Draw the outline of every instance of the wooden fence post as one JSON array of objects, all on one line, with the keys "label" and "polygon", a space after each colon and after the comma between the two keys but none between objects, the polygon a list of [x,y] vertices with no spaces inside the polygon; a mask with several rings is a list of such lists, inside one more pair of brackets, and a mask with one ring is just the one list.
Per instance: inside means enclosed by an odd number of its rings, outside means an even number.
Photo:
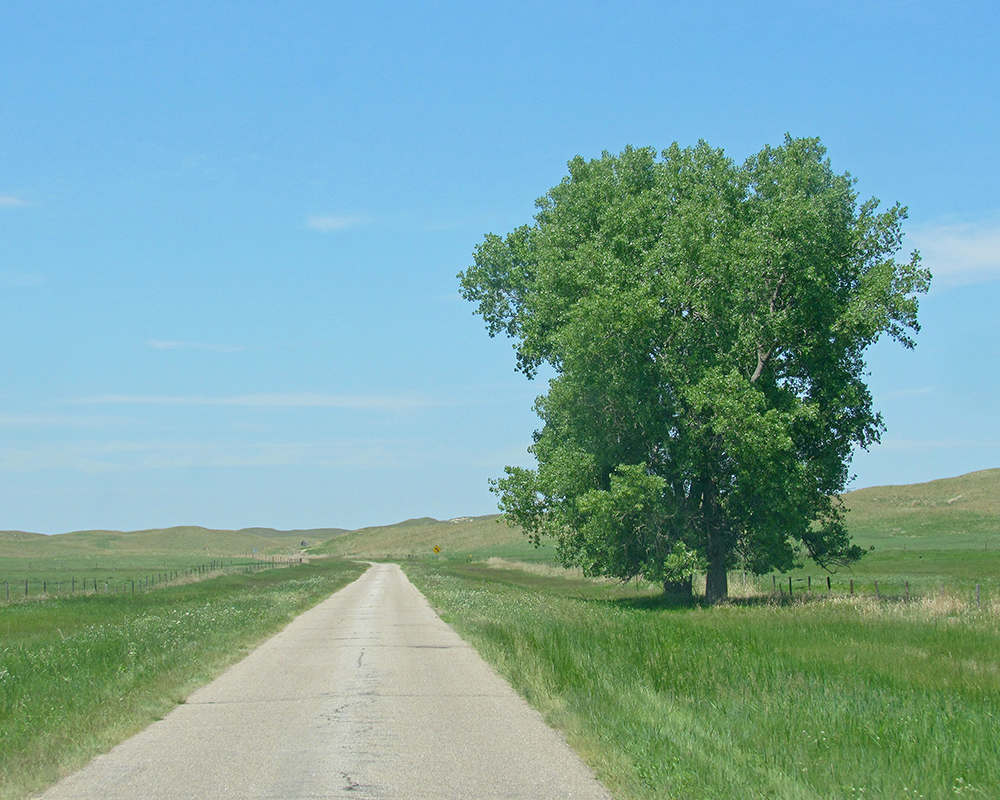
[{"label": "wooden fence post", "polygon": [[874,582],[875,594],[876,600],[880,600],[878,584],[877,578]]},{"label": "wooden fence post", "polygon": [[854,582],[853,578],[851,579],[850,580],[850,595],[853,596],[854,592]]},{"label": "wooden fence post", "polygon": [[792,578],[790,575],[788,579],[789,589],[789,596],[790,600],[793,600]]}]

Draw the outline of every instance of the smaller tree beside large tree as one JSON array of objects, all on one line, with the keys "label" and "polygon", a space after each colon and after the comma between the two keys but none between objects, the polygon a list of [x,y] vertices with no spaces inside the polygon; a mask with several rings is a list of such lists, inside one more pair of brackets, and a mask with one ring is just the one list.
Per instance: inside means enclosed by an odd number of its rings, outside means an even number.
[{"label": "smaller tree beside large tree", "polygon": [[728,596],[727,572],[738,566],[757,574],[791,567],[803,553],[825,568],[852,563],[863,553],[848,537],[838,496],[845,489],[852,449],[876,443],[884,427],[865,382],[864,351],[885,334],[911,349],[917,326],[918,297],[931,282],[916,253],[897,263],[906,209],[897,205],[880,212],[876,199],[859,204],[850,176],[834,174],[818,139],[786,139],[780,147],[766,147],[741,166],[703,142],[692,148],[633,149],[594,160],[572,159],[567,177],[538,201],[534,224],[520,227],[503,238],[490,234],[475,250],[474,265],[459,275],[463,297],[476,303],[492,337],[502,332],[514,339],[518,369],[531,379],[544,362],[557,374],[535,404],[544,426],[533,437],[537,470],[512,467],[493,485],[506,518],[533,538],[554,537],[560,561],[594,575],[662,581],[665,588],[690,592],[691,574],[703,568],[710,603]]}]

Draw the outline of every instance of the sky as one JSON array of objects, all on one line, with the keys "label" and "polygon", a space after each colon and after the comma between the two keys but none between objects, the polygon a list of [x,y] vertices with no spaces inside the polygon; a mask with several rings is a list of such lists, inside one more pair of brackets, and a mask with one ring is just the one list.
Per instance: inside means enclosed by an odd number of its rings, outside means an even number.
[{"label": "sky", "polygon": [[884,340],[869,350],[870,385],[887,427],[880,444],[854,456],[852,487],[924,481],[1000,466],[1000,210],[997,138],[1000,127],[1000,9],[994,2],[816,0],[801,2],[363,2],[134,2],[5,0],[0,27],[0,528],[52,533],[86,529],[130,530],[187,524],[211,527],[354,528],[425,516],[443,519],[496,512],[488,484],[508,464],[531,465],[532,401],[547,388],[516,373],[510,340],[491,339],[455,279],[487,232],[503,234],[532,220],[535,200],[563,178],[568,159],[636,146],[712,144],[739,162],[789,134],[821,137],[835,171],[855,176],[859,195],[909,207],[902,258],[917,248],[936,277],[920,308],[921,331],[914,351]]}]

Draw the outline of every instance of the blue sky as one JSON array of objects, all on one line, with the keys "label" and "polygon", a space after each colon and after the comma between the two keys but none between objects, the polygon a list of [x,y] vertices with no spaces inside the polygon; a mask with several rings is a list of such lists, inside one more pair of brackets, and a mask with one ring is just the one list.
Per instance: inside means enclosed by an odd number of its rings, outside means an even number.
[{"label": "blue sky", "polygon": [[919,248],[936,279],[921,308],[922,331],[914,352],[881,342],[870,352],[871,385],[888,427],[881,445],[854,458],[855,486],[928,480],[1000,465],[1000,170],[997,156],[1000,13],[992,2],[518,2],[77,2],[6,0],[0,41],[0,527],[49,533],[92,528],[133,529],[189,523],[219,527],[358,527],[425,515],[447,518],[495,511],[486,483],[510,463],[528,464],[533,398],[546,388],[515,373],[510,342],[491,339],[457,291],[457,276],[486,232],[504,233],[532,218],[534,200],[561,179],[571,156],[704,139],[740,160],[784,136],[821,136],[835,169],[857,176],[859,194],[910,206],[905,249]]}]

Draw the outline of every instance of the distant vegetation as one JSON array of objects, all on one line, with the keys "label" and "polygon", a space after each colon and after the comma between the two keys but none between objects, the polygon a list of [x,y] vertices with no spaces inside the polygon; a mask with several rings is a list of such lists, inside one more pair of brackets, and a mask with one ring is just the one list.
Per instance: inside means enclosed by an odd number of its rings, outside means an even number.
[{"label": "distant vegetation", "polygon": [[227,531],[188,526],[130,532],[108,531],[84,531],[48,536],[18,531],[0,531],[0,602],[25,598],[25,580],[29,598],[43,594],[60,595],[82,591],[85,584],[90,592],[111,593],[139,590],[192,579],[192,574],[200,578],[225,572],[239,572],[246,566],[258,567],[272,560],[284,562],[299,553],[303,541],[317,541],[343,532],[337,528],[311,531],[278,531],[260,528]]},{"label": "distant vegetation", "polygon": [[869,591],[873,580],[878,579],[883,590],[895,595],[904,595],[907,580],[913,591],[925,593],[940,589],[942,584],[950,591],[961,591],[964,597],[970,597],[978,583],[984,596],[1000,597],[1000,468],[920,484],[866,488],[847,494],[844,499],[849,509],[848,524],[856,542],[865,548],[874,547],[851,571],[838,574],[842,580],[853,576],[866,583]]}]

